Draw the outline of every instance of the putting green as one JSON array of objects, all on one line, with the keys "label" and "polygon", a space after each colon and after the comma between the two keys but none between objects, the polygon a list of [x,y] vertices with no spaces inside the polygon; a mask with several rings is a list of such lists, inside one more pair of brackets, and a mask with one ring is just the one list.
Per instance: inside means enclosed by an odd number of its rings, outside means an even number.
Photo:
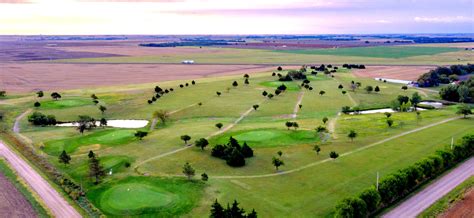
[{"label": "putting green", "polygon": [[[286,86],[288,91],[293,91],[300,90],[300,88],[296,82],[290,82],[272,81],[268,81],[264,82],[261,82],[260,85],[268,87],[276,88],[283,84]],[[269,93],[273,93],[271,90]]]},{"label": "putting green", "polygon": [[198,181],[188,181],[184,179],[165,179],[150,177],[128,177],[128,178],[103,184],[98,188],[89,191],[87,196],[105,214],[111,216],[124,215],[145,216],[150,215],[160,217],[178,216],[189,212],[201,198],[202,193],[203,183]]},{"label": "putting green", "polygon": [[243,144],[243,142],[247,142],[251,147],[270,147],[291,145],[296,144],[316,142],[318,138],[314,131],[302,130],[293,131],[295,130],[269,129],[260,129],[258,130],[251,130],[241,131],[230,133],[225,134],[219,138],[215,139],[215,143],[219,144],[223,144],[227,143],[230,136],[234,137],[236,139]]},{"label": "putting green", "polygon": [[93,104],[92,100],[88,99],[81,99],[77,98],[79,99],[75,99],[55,100],[51,100],[43,102],[39,102],[41,103],[41,109],[58,109],[71,107],[75,107],[87,105],[93,105]]},{"label": "putting green", "polygon": [[95,130],[91,133],[85,132],[87,133],[83,136],[78,133],[78,136],[74,137],[70,137],[46,142],[44,150],[47,153],[51,155],[58,155],[64,150],[68,153],[72,153],[76,151],[79,146],[86,145],[93,145],[97,144],[104,145],[115,145],[126,144],[135,139],[133,130],[119,129],[105,129],[103,130]]},{"label": "putting green", "polygon": [[178,196],[160,189],[156,187],[150,185],[137,183],[128,183],[115,186],[109,189],[103,193],[100,199],[101,204],[103,209],[107,211],[123,211],[119,214],[126,214],[126,211],[133,210],[143,210],[149,208],[156,208],[163,207],[169,205],[175,201],[178,200]]}]

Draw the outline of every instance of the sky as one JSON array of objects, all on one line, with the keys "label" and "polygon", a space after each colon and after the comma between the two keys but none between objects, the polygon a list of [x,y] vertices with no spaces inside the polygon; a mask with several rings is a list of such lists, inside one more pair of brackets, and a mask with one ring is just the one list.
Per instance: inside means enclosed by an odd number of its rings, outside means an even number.
[{"label": "sky", "polygon": [[55,35],[120,34],[363,34],[386,33],[474,33],[474,0],[0,0],[0,34],[32,34]]}]

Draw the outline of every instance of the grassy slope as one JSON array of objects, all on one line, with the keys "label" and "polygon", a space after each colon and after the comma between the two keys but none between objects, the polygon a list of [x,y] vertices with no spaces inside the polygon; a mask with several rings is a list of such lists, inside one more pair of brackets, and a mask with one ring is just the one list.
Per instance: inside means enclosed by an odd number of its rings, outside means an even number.
[{"label": "grassy slope", "polygon": [[22,194],[31,205],[36,212],[39,217],[49,217],[48,213],[38,201],[38,197],[34,196],[34,195],[18,177],[10,168],[5,162],[3,159],[0,159],[0,170],[5,177],[16,187],[18,191],[22,193]]},{"label": "grassy slope", "polygon": [[462,199],[467,190],[471,189],[474,185],[474,176],[471,176],[470,178],[462,183],[454,189],[437,201],[432,205],[420,214],[419,213],[418,217],[435,217],[442,213],[446,211],[450,206],[455,205],[456,202]]}]

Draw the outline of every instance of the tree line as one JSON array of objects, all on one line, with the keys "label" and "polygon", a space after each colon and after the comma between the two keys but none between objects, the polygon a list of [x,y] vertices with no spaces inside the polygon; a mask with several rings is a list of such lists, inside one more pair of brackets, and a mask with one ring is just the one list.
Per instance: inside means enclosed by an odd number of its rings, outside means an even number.
[{"label": "tree line", "polygon": [[429,71],[429,72],[422,75],[417,79],[417,82],[420,87],[429,87],[438,86],[441,84],[447,84],[451,82],[458,81],[460,76],[474,73],[474,64],[469,64],[465,65],[452,65],[448,67],[438,67],[435,69]]},{"label": "tree line", "polygon": [[336,207],[336,217],[367,217],[375,214],[379,211],[392,205],[412,192],[426,182],[440,175],[457,164],[470,157],[474,154],[474,134],[470,134],[463,137],[460,144],[456,145],[451,148],[447,148],[437,151],[429,157],[417,162],[410,166],[388,175],[379,182],[378,190],[376,186],[371,186],[355,196],[343,199]]}]

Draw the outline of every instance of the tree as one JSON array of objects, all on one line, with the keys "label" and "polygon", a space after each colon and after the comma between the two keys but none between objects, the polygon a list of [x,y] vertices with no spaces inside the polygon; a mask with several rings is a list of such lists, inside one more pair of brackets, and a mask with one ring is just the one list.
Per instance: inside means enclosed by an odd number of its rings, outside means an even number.
[{"label": "tree", "polygon": [[359,198],[365,202],[367,209],[368,212],[370,213],[376,211],[380,203],[381,199],[380,195],[377,190],[373,187],[370,188],[365,190],[359,195]]},{"label": "tree", "polygon": [[44,92],[40,90],[41,91],[36,92],[37,96],[37,97],[42,98],[44,96]]},{"label": "tree", "polygon": [[216,92],[217,96],[220,96],[221,94],[222,93],[218,91]]},{"label": "tree", "polygon": [[319,95],[323,96],[326,92],[322,90],[319,92]]},{"label": "tree", "polygon": [[314,145],[313,149],[317,154],[318,156],[321,150],[320,146],[318,145]]},{"label": "tree", "polygon": [[193,85],[195,85],[196,83],[193,79],[191,83]]},{"label": "tree", "polygon": [[102,113],[103,115],[104,113],[107,109],[105,106],[101,105],[100,104],[99,109]]},{"label": "tree", "polygon": [[247,78],[244,80],[244,84],[247,85],[249,84],[249,80]]},{"label": "tree", "polygon": [[147,137],[148,132],[144,131],[142,131],[138,130],[134,135],[136,137],[140,140],[142,140],[146,135]]},{"label": "tree", "polygon": [[99,99],[98,98],[95,94],[91,94],[91,98],[95,100]]},{"label": "tree", "polygon": [[322,120],[325,125],[328,120],[327,116],[326,118],[325,116]]},{"label": "tree", "polygon": [[365,90],[368,91],[366,92],[370,94],[373,90],[373,87],[369,85],[365,87]]},{"label": "tree", "polygon": [[303,105],[301,104],[298,105],[299,109],[301,109]]},{"label": "tree", "polygon": [[39,107],[41,106],[41,103],[37,101],[37,102],[34,103],[34,107],[38,108]]},{"label": "tree", "polygon": [[343,199],[343,201],[336,206],[336,212],[335,217],[367,217],[367,210],[365,202],[359,198],[345,198],[347,199]]},{"label": "tree", "polygon": [[297,130],[298,127],[299,129],[299,124],[297,122],[293,122],[293,125],[292,125],[295,130]]},{"label": "tree", "polygon": [[187,142],[187,141],[191,140],[191,137],[188,135],[183,135],[179,138],[181,138],[181,140],[183,140],[186,146]]},{"label": "tree", "polygon": [[386,112],[384,113],[387,118],[390,118],[392,114],[388,112]]},{"label": "tree", "polygon": [[67,154],[65,150],[63,150],[59,157],[59,163],[64,163],[65,165],[70,163],[71,157]]},{"label": "tree", "polygon": [[275,167],[278,172],[278,168],[283,165],[284,165],[284,161],[278,158],[274,157],[272,159],[272,163]]},{"label": "tree", "polygon": [[5,97],[6,95],[6,91],[2,90],[0,90],[0,97]]},{"label": "tree", "polygon": [[241,149],[241,151],[242,155],[246,158],[253,157],[254,154],[253,151],[249,145],[248,147],[248,145],[245,141]]},{"label": "tree", "polygon": [[238,148],[234,147],[235,148],[231,148],[232,150],[227,160],[226,161],[229,166],[236,167],[240,167],[245,165],[245,159],[244,155],[240,152]]},{"label": "tree", "polygon": [[472,114],[472,111],[470,106],[466,104],[461,104],[463,105],[458,106],[456,114],[462,114],[464,118],[467,118],[467,115]]},{"label": "tree", "polygon": [[270,93],[270,94],[267,95],[268,98],[271,99],[275,96],[274,95]]},{"label": "tree", "polygon": [[102,127],[107,126],[107,120],[105,118],[101,118],[100,121],[100,126]]},{"label": "tree", "polygon": [[253,110],[257,110],[259,107],[260,106],[256,104],[256,105],[251,106],[255,109]]},{"label": "tree", "polygon": [[262,94],[265,98],[268,94],[266,91],[263,91]]},{"label": "tree", "polygon": [[256,213],[255,209],[252,209],[251,214],[250,212],[247,216],[247,218],[257,218],[257,211]]},{"label": "tree", "polygon": [[357,133],[353,130],[350,130],[349,135],[348,133],[348,137],[352,140],[351,141],[353,141],[353,139],[357,137]]},{"label": "tree", "polygon": [[401,87],[401,89],[406,91],[406,90],[409,88],[405,85]]},{"label": "tree", "polygon": [[282,151],[278,151],[277,154],[281,157],[283,153]]},{"label": "tree", "polygon": [[203,151],[205,147],[209,145],[209,144],[208,140],[204,138],[200,138],[199,140],[195,141],[195,145],[196,147],[200,147]]},{"label": "tree", "polygon": [[214,125],[219,129],[220,129],[224,126],[223,125],[222,123],[218,123]]},{"label": "tree", "polygon": [[334,160],[339,157],[339,154],[337,152],[333,151],[331,151],[329,155],[331,159],[332,158]]},{"label": "tree", "polygon": [[419,92],[416,92],[412,94],[411,101],[412,104],[415,109],[416,112],[416,108],[418,104],[422,101],[422,97],[417,93]]},{"label": "tree", "polygon": [[238,85],[237,81],[234,81],[232,84],[233,87],[237,87]]},{"label": "tree", "polygon": [[153,117],[156,119],[159,119],[163,125],[166,125],[167,120],[169,119],[169,115],[167,111],[163,110],[158,110],[153,113]]},{"label": "tree", "polygon": [[183,171],[182,171],[184,175],[189,179],[187,180],[191,180],[194,175],[195,175],[195,171],[193,167],[187,162],[186,162],[183,167]]},{"label": "tree", "polygon": [[290,121],[287,121],[285,124],[285,125],[288,129],[289,130],[290,130],[291,126],[292,128],[294,123]]},{"label": "tree", "polygon": [[100,165],[100,161],[97,156],[94,155],[94,156],[89,159],[89,177],[95,179],[94,184],[98,184],[99,183],[101,178],[102,178],[106,175],[104,170],[101,164]]},{"label": "tree", "polygon": [[55,100],[57,100],[61,98],[62,97],[59,93],[55,92],[54,91],[51,95],[51,97]]},{"label": "tree", "polygon": [[392,126],[394,122],[392,119],[387,119],[386,122],[388,126],[388,127],[392,127]]},{"label": "tree", "polygon": [[344,89],[342,92],[343,96],[344,95],[347,93]]},{"label": "tree", "polygon": [[214,203],[211,206],[211,212],[210,217],[213,218],[221,218],[225,217],[224,210],[224,209],[221,205],[216,199]]},{"label": "tree", "polygon": [[277,95],[278,96],[282,91],[278,89],[277,88],[274,92],[276,96]]},{"label": "tree", "polygon": [[92,158],[96,156],[95,155],[93,151],[91,149],[88,154],[88,158]]},{"label": "tree", "polygon": [[278,71],[282,71],[282,67],[280,66],[278,66],[277,69]]},{"label": "tree", "polygon": [[339,84],[338,89],[343,89],[343,85],[341,84]]},{"label": "tree", "polygon": [[376,86],[374,90],[376,93],[380,92],[380,90],[379,86]]},{"label": "tree", "polygon": [[[96,105],[100,102],[98,100],[93,100],[94,105]],[[150,100],[148,100],[148,103],[150,104],[153,102]]]}]

